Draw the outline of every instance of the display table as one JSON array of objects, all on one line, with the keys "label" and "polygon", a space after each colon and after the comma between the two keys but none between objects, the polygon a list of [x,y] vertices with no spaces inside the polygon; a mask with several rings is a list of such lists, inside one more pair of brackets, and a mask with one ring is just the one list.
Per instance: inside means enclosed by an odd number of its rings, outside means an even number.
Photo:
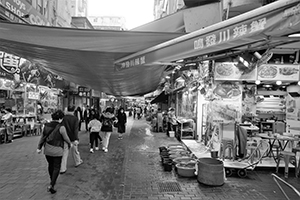
[{"label": "display table", "polygon": [[177,119],[178,125],[178,136],[180,140],[183,139],[194,139],[195,131],[195,123],[193,119],[188,119],[180,118],[182,119]]},{"label": "display table", "polygon": [[270,150],[268,154],[266,155],[269,155],[273,157],[276,163],[277,161],[277,155],[275,156],[272,150],[273,147],[276,141],[277,141],[279,145],[280,151],[284,151],[289,143],[294,143],[295,141],[299,141],[300,139],[295,137],[280,135],[278,135],[270,134],[261,133],[257,135],[263,139],[267,139],[269,142],[270,146]]}]

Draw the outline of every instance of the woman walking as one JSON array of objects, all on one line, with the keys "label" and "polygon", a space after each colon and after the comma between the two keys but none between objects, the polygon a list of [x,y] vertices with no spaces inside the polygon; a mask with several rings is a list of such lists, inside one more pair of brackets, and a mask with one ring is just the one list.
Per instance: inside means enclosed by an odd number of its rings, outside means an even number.
[{"label": "woman walking", "polygon": [[66,142],[67,143],[69,148],[70,148],[72,144],[67,134],[66,129],[61,123],[62,120],[64,116],[64,113],[60,110],[57,111],[51,115],[52,119],[51,123],[46,123],[44,129],[43,133],[40,140],[38,144],[37,152],[40,153],[43,146],[44,148],[44,152],[46,159],[48,163],[48,171],[50,178],[51,182],[49,187],[47,187],[47,190],[53,194],[56,193],[56,189],[54,188],[60,171],[64,147],[64,142]]},{"label": "woman walking", "polygon": [[116,121],[116,118],[111,107],[108,107],[103,113],[100,118],[100,122],[102,123],[101,131],[103,134],[103,150],[104,152],[108,152],[108,147],[110,136],[112,132],[113,128],[113,122]]},{"label": "woman walking", "polygon": [[120,110],[119,108],[117,117],[118,123],[117,124],[118,132],[119,134],[118,139],[122,139],[123,137],[122,138],[123,133],[127,132],[126,131],[126,127],[127,119],[126,113],[124,112],[124,108],[120,107]]},{"label": "woman walking", "polygon": [[88,125],[88,129],[90,132],[90,153],[94,153],[94,142],[95,144],[95,150],[98,151],[99,149],[98,142],[98,138],[100,139],[100,143],[102,141],[101,136],[100,138],[99,133],[101,129],[101,123],[97,118],[96,114],[94,114],[93,116],[92,114],[92,119],[89,123]]}]

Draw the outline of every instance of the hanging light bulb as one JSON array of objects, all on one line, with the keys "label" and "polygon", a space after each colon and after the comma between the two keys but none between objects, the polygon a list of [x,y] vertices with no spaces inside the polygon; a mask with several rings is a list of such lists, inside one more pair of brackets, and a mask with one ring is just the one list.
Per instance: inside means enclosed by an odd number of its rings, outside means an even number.
[{"label": "hanging light bulb", "polygon": [[262,82],[260,80],[256,80],[255,83],[257,85],[258,85]]},{"label": "hanging light bulb", "polygon": [[261,59],[263,57],[257,52],[255,52],[254,55],[257,59]]},{"label": "hanging light bulb", "polygon": [[276,85],[281,85],[282,83],[282,81],[276,81]]},{"label": "hanging light bulb", "polygon": [[239,60],[245,67],[249,68],[250,65],[248,61],[246,61],[243,57],[239,56],[238,57]]}]

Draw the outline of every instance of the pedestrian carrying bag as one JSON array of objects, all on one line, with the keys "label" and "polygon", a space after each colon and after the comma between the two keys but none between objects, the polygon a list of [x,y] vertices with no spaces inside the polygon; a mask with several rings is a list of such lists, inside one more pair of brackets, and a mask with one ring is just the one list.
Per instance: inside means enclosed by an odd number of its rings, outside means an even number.
[{"label": "pedestrian carrying bag", "polygon": [[117,128],[118,128],[118,122],[115,121],[113,124],[114,127]]},{"label": "pedestrian carrying bag", "polygon": [[55,128],[46,138],[46,142],[51,145],[53,145],[53,143],[55,136],[60,130],[60,124],[58,124],[58,126],[57,124]]},{"label": "pedestrian carrying bag", "polygon": [[104,118],[103,122],[103,126],[109,126],[113,125],[112,120],[108,118]]}]

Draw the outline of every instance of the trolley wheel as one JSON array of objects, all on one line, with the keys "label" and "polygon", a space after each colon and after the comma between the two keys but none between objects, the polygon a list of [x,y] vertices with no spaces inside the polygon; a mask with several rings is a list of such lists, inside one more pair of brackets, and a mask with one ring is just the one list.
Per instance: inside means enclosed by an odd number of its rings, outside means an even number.
[{"label": "trolley wheel", "polygon": [[245,178],[247,176],[247,172],[246,169],[241,169],[237,171],[237,175],[242,178]]},{"label": "trolley wheel", "polygon": [[228,177],[232,176],[233,172],[233,169],[226,168],[225,170],[226,176],[227,177]]}]

